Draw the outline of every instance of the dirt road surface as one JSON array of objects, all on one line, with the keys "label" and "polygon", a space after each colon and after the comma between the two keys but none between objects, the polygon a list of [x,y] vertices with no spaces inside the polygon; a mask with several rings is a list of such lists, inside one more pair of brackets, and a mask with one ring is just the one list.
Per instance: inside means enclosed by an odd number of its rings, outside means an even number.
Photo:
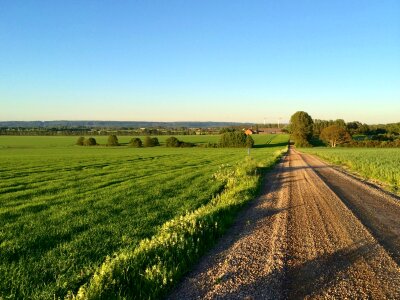
[{"label": "dirt road surface", "polygon": [[329,166],[313,156],[299,153],[292,148],[276,169],[266,177],[263,194],[241,213],[234,225],[230,230],[170,295],[168,299],[382,299],[400,299],[400,203],[398,199]]}]

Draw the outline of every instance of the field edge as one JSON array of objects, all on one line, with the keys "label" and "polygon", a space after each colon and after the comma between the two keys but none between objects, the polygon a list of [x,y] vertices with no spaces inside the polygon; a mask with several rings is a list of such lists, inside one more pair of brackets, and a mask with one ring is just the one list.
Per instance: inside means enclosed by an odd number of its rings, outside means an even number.
[{"label": "field edge", "polygon": [[262,175],[273,167],[287,151],[287,147],[281,150],[277,150],[266,165],[259,166],[256,161],[249,159],[235,166],[232,173],[224,178],[227,182],[226,187],[222,193],[214,198],[211,202],[183,216],[176,217],[164,224],[158,233],[151,238],[143,240],[134,250],[124,250],[109,257],[105,261],[98,269],[88,283],[81,286],[76,294],[71,290],[65,299],[108,299],[129,297],[154,299],[165,295],[198,260],[202,255],[214,245],[216,241],[232,224],[238,212],[246,203],[255,198],[259,191]]}]

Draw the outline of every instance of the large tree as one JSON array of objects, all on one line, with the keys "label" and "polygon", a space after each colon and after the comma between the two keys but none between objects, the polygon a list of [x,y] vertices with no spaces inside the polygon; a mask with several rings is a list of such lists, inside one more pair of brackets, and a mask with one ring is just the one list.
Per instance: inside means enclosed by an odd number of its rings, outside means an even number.
[{"label": "large tree", "polygon": [[310,146],[310,141],[312,137],[313,133],[313,121],[310,115],[303,111],[299,111],[291,116],[290,123],[291,133],[291,137],[294,141],[296,146],[303,147]]},{"label": "large tree", "polygon": [[337,145],[342,144],[351,140],[351,137],[347,130],[343,127],[336,125],[331,125],[331,126],[324,128],[321,133],[320,137],[321,139],[332,147],[336,147]]}]

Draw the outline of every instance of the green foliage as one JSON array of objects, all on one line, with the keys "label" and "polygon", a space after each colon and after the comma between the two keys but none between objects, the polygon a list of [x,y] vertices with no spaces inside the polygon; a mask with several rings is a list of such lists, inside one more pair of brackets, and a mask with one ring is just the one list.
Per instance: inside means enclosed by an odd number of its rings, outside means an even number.
[{"label": "green foliage", "polygon": [[159,141],[157,137],[154,137],[150,140],[152,140],[152,145],[155,146],[160,146],[160,145]]},{"label": "green foliage", "polygon": [[219,143],[220,147],[229,147],[236,148],[243,147],[247,147],[247,135],[244,133],[240,131],[235,131],[233,132],[228,132],[224,133],[221,135]]},{"label": "green foliage", "polygon": [[140,138],[134,138],[130,141],[129,145],[136,148],[139,148],[143,146],[143,144]]},{"label": "green foliage", "polygon": [[313,120],[309,114],[303,111],[299,111],[292,115],[290,121],[291,137],[294,141],[296,146],[301,147],[306,147],[310,146],[310,142],[313,134]]},{"label": "green foliage", "polygon": [[87,139],[86,139],[84,143],[86,147],[87,146],[93,146],[97,145],[96,139],[92,137],[91,137]]},{"label": "green foliage", "polygon": [[205,148],[217,148],[219,147],[218,143],[213,143],[209,142],[207,143],[201,144],[198,146]]},{"label": "green foliage", "polygon": [[180,147],[184,148],[187,147],[191,147],[196,146],[193,143],[185,142],[179,140],[175,137],[168,137],[170,138],[166,139],[166,147]]},{"label": "green foliage", "polygon": [[169,137],[166,141],[165,143],[166,147],[180,147],[180,141],[175,137]]},{"label": "green foliage", "polygon": [[[76,293],[81,285],[87,283],[107,257],[125,251],[136,249],[142,241],[158,235],[163,224],[168,221],[207,205],[219,194],[227,183],[212,178],[222,164],[230,164],[235,172],[237,163],[246,155],[242,149],[210,149],[200,148],[180,149],[159,147],[140,149],[124,147],[75,147],[76,137],[0,137],[0,204],[0,252],[0,298],[11,299],[44,299],[63,298],[69,290]],[[266,148],[256,148],[252,151],[253,163],[267,166],[277,150],[284,146],[277,146],[289,137],[283,135],[275,138]],[[217,141],[218,136],[187,136],[181,140],[204,143]],[[262,144],[270,136],[254,137],[256,144]],[[107,142],[107,136],[98,138],[103,145]],[[121,142],[128,143],[131,137],[121,137]],[[249,166],[246,173],[253,174],[254,168]],[[169,255],[176,252],[165,252]],[[183,254],[175,257],[181,258]]]},{"label": "green foliage", "polygon": [[351,137],[349,133],[347,131],[345,127],[337,125],[332,125],[323,129],[320,135],[321,140],[328,144],[332,147],[336,147],[338,145],[351,141]]},{"label": "green foliage", "polygon": [[155,137],[151,138],[150,136],[146,136],[144,140],[143,145],[145,147],[152,147],[159,146],[160,144],[158,138]]},{"label": "green foliage", "polygon": [[79,137],[76,143],[76,145],[85,146],[92,146],[97,145],[97,143],[95,139],[91,137],[91,138],[86,139],[83,137]]},{"label": "green foliage", "polygon": [[107,146],[119,146],[119,144],[118,139],[116,135],[110,135],[108,138],[107,142]]},{"label": "green foliage", "polygon": [[252,148],[254,145],[254,141],[253,139],[249,134],[246,138],[246,147],[248,148]]},{"label": "green foliage", "polygon": [[143,146],[146,147],[151,147],[155,146],[153,144],[152,138],[150,136],[146,136],[144,139]]},{"label": "green foliage", "polygon": [[368,125],[367,124],[363,124],[357,121],[353,121],[346,124],[346,127],[350,134],[353,135],[361,135],[368,134],[370,130]]},{"label": "green foliage", "polygon": [[221,128],[219,131],[220,135],[221,134],[229,132],[233,132],[237,131],[237,129],[230,127],[223,127],[225,128]]},{"label": "green foliage", "polygon": [[76,145],[78,145],[83,146],[85,143],[85,138],[83,137],[79,137],[76,143]]}]

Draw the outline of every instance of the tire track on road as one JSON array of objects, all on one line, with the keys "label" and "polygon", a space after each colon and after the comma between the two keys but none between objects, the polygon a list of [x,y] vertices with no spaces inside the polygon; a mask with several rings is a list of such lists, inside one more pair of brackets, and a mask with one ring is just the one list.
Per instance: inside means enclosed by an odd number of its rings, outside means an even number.
[{"label": "tire track on road", "polygon": [[[355,212],[342,199],[325,179],[333,170],[327,166],[322,166],[311,157],[305,157],[293,149],[266,179],[263,194],[257,199],[240,215],[232,229],[219,241],[217,245],[182,282],[168,299],[294,299],[315,298],[400,299],[400,268],[396,262],[381,245]],[[352,183],[346,187],[351,189]]]}]

